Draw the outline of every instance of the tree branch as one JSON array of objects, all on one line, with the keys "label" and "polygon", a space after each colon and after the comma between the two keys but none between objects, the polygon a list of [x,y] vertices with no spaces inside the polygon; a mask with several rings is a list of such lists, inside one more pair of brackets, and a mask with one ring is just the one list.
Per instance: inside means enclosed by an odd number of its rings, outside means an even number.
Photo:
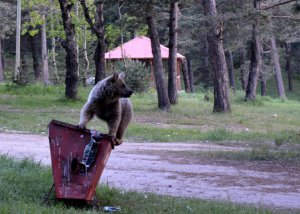
[{"label": "tree branch", "polygon": [[271,16],[271,18],[284,19],[298,20],[300,20],[300,18],[289,16]]},{"label": "tree branch", "polygon": [[178,12],[179,16],[184,18],[187,19],[198,21],[203,21],[206,19],[202,18],[195,18],[191,16],[186,16],[182,14],[180,10]]},{"label": "tree branch", "polygon": [[279,6],[293,2],[298,1],[296,0],[288,0],[286,1],[277,3],[273,5],[267,6],[263,8],[260,9],[262,10],[266,10]]},{"label": "tree branch", "polygon": [[89,10],[86,4],[85,0],[79,0],[80,4],[81,3],[84,13],[85,18],[91,29],[96,35],[98,38],[100,34],[101,34],[99,30],[96,27],[91,18],[89,14]]},{"label": "tree branch", "polygon": [[63,39],[59,37],[55,37],[55,41],[59,42],[64,49],[68,48],[67,47],[66,41]]}]

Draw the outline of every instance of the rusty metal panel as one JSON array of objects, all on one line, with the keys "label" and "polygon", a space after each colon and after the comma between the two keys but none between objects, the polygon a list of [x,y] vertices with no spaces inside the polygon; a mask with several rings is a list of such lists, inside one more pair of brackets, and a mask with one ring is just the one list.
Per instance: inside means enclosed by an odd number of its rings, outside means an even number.
[{"label": "rusty metal panel", "polygon": [[55,194],[57,199],[73,199],[89,201],[93,200],[98,182],[106,164],[111,152],[114,140],[111,136],[101,134],[100,139],[97,139],[97,151],[94,162],[89,168],[77,168],[77,165],[82,159],[86,145],[90,143],[91,139],[91,134],[90,130],[80,130],[75,126],[55,120],[52,120],[48,126],[49,139],[51,156],[52,171],[55,187]]}]

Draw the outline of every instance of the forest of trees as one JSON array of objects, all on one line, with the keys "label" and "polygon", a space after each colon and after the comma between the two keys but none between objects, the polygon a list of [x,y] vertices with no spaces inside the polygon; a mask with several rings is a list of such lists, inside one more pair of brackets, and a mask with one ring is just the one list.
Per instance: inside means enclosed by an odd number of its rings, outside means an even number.
[{"label": "forest of trees", "polygon": [[[214,112],[230,112],[230,91],[243,90],[245,94],[245,101],[252,101],[256,100],[258,85],[262,96],[266,95],[267,81],[272,78],[276,80],[279,98],[286,98],[285,89],[293,92],[293,81],[295,76],[300,74],[297,69],[299,62],[300,14],[300,2],[296,0],[109,0],[1,0],[0,5],[0,82],[14,82],[19,85],[41,82],[46,85],[53,84],[65,84],[65,97],[72,99],[77,99],[77,89],[80,84],[85,85],[89,77],[94,77],[96,83],[112,72],[107,70],[105,59],[105,52],[139,35],[145,35],[150,38],[153,56],[153,70],[158,100],[158,108],[167,111],[179,102],[176,87],[177,51],[187,57],[182,64],[183,79],[187,93],[194,92],[197,87],[213,88],[214,93]],[[163,62],[160,51],[160,43],[169,47],[169,58],[167,63]],[[288,79],[288,85],[284,85],[282,75],[285,71]]]}]

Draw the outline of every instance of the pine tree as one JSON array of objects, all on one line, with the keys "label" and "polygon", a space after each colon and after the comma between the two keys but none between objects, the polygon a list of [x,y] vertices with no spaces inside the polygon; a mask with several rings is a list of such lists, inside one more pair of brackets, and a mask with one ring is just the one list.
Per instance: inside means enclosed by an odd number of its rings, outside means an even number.
[{"label": "pine tree", "polygon": [[[209,55],[211,64],[213,69],[214,89],[214,105],[213,112],[227,112],[231,111],[229,97],[228,78],[227,69],[224,51],[222,39],[223,34],[222,30],[222,26],[214,24],[210,24],[209,19],[206,23],[206,27],[210,30],[207,34],[207,38],[209,46]],[[203,0],[204,15],[212,19],[217,15],[216,3],[215,0]]]},{"label": "pine tree", "polygon": [[169,99],[171,104],[177,104],[178,102],[177,87],[176,88],[177,76],[177,35],[178,15],[178,2],[176,1],[171,1],[170,6],[169,30],[169,48],[168,69],[168,93]]},{"label": "pine tree", "polygon": [[72,2],[68,0],[59,0],[60,5],[63,24],[66,38],[65,44],[63,46],[66,52],[66,66],[67,72],[66,70],[65,85],[66,85],[65,89],[65,93],[66,97],[72,99],[76,99],[77,97],[78,79],[78,67],[77,54],[76,45],[77,47],[75,36],[75,30],[71,15],[71,10],[73,6]]},{"label": "pine tree", "polygon": [[95,4],[96,9],[95,16],[95,23],[93,23],[92,19],[89,13],[89,9],[87,5],[85,0],[80,0],[80,2],[83,8],[85,18],[91,29],[95,34],[97,38],[97,45],[94,54],[94,59],[96,70],[95,80],[95,84],[106,77],[105,66],[105,53],[106,47],[105,43],[104,20],[104,1],[102,0],[98,0],[94,2]]}]

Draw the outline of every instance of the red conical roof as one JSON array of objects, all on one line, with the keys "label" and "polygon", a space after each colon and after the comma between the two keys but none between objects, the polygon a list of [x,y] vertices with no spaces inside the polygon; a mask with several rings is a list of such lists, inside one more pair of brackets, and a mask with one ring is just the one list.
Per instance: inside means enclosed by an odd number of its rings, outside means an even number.
[{"label": "red conical roof", "polygon": [[[120,59],[124,58],[135,59],[151,59],[153,58],[151,45],[151,40],[147,37],[143,36],[139,36],[123,44],[121,49],[121,45],[115,48],[110,51],[105,53],[105,59]],[[166,60],[169,56],[169,50],[166,46],[160,45],[162,58]],[[178,53],[177,54],[177,58],[178,58],[182,59],[186,57]],[[121,54],[121,50],[123,50],[123,55]]]}]

